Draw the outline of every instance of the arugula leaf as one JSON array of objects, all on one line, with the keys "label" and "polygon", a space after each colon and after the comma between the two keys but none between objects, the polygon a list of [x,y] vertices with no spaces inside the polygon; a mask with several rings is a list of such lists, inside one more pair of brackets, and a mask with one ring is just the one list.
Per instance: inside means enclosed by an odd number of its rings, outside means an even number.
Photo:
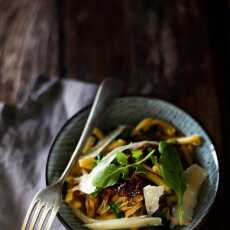
[{"label": "arugula leaf", "polygon": [[[120,174],[115,174],[111,177],[108,175],[111,175],[114,171],[118,169],[118,166],[116,166],[112,164],[108,165],[103,171],[99,171],[96,178],[95,177],[93,181],[94,186],[95,186],[100,189],[111,186],[117,183],[118,179],[119,181]],[[106,175],[108,176],[105,176]]]},{"label": "arugula leaf", "polygon": [[149,159],[154,152],[156,150],[152,150],[150,153],[141,160],[137,162],[123,166],[115,166],[114,164],[110,164],[102,170],[95,175],[92,181],[92,183],[96,188],[100,190],[113,185],[117,183],[120,177],[121,176],[127,174],[127,171],[129,168],[138,166],[142,163]]},{"label": "arugula leaf", "polygon": [[118,152],[116,158],[117,162],[121,165],[123,166],[128,164],[128,157],[125,153],[121,152]]},{"label": "arugula leaf", "polygon": [[[116,148],[110,152],[99,161],[98,163],[92,170],[89,174],[82,175],[80,178],[79,186],[79,190],[84,193],[89,194],[91,194],[95,192],[98,192],[99,189],[94,185],[94,182],[98,180],[98,174],[102,175],[104,171],[116,158],[118,152],[122,152],[128,149],[132,151],[132,150],[141,148],[141,147],[146,145],[147,144],[152,145],[156,145],[159,143],[152,141],[139,141],[141,142],[132,143],[122,146]],[[96,156],[98,155],[93,155]]]},{"label": "arugula leaf", "polygon": [[158,148],[161,155],[160,156],[160,171],[163,178],[170,188],[171,188],[176,192],[178,199],[178,212],[179,222],[181,226],[183,223],[183,196],[186,189],[186,183],[183,169],[179,154],[174,146],[163,141],[161,141]]},{"label": "arugula leaf", "polygon": [[122,179],[127,180],[129,179],[129,168],[127,168],[123,170],[122,175]]},{"label": "arugula leaf", "polygon": [[132,153],[132,158],[134,158],[136,162],[137,161],[140,160],[140,159],[143,154],[142,150],[136,149],[138,150],[134,150],[130,153]]},{"label": "arugula leaf", "polygon": [[157,160],[157,156],[151,156],[150,160],[151,158],[151,162],[153,165],[158,164]]},{"label": "arugula leaf", "polygon": [[145,169],[144,169],[143,165],[140,164],[140,165],[135,166],[135,173],[138,174],[144,174],[145,173]]},{"label": "arugula leaf", "polygon": [[[117,162],[122,166],[124,166],[128,164],[128,157],[125,153],[121,152],[118,152],[116,158]],[[129,170],[127,167],[122,173],[122,178],[126,180],[128,179],[129,171]]]},{"label": "arugula leaf", "polygon": [[125,216],[124,215],[123,213],[118,207],[115,203],[111,202],[109,202],[109,206],[113,213],[115,214],[117,218],[121,218]]},{"label": "arugula leaf", "polygon": [[96,158],[96,164],[98,164],[101,160],[101,156],[99,155],[97,155]]}]

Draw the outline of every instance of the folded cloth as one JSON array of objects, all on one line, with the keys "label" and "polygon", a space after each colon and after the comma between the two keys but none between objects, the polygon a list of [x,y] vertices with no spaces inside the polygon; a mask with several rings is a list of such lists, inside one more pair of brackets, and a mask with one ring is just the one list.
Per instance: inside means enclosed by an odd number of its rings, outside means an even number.
[{"label": "folded cloth", "polygon": [[[70,117],[91,102],[95,94],[96,86],[91,84],[70,80],[66,80],[60,81],[56,79],[48,80],[43,77],[39,77],[30,93],[27,101],[23,106],[19,107],[8,106],[0,103],[0,200],[0,229],[9,230],[16,230],[20,229],[22,223],[29,205],[36,192],[45,187],[45,168],[49,149],[54,138],[58,131],[66,121]],[[65,229],[57,219],[52,225],[52,229],[58,230]]]}]

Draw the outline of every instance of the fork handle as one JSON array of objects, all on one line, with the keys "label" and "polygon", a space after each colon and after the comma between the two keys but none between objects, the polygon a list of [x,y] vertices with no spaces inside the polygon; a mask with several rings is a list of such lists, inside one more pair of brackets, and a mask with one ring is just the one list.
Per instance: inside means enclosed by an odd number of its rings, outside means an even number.
[{"label": "fork handle", "polygon": [[121,81],[111,78],[106,78],[100,85],[97,91],[96,96],[84,128],[80,138],[74,151],[68,163],[68,164],[62,174],[58,180],[58,182],[64,183],[65,180],[70,171],[79,157],[86,142],[87,138],[91,133],[93,128],[98,124],[100,119],[103,117],[103,113],[104,113],[106,109],[113,100],[121,94],[122,90],[122,85]]}]

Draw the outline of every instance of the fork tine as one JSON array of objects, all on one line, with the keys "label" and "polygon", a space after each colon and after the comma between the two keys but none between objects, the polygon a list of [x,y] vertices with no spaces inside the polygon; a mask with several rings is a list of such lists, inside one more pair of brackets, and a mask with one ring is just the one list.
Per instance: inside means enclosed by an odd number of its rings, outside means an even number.
[{"label": "fork tine", "polygon": [[52,223],[53,223],[55,216],[56,218],[56,214],[58,211],[59,207],[53,207],[50,215],[47,221],[47,224],[45,229],[48,230],[50,229]]},{"label": "fork tine", "polygon": [[36,196],[31,203],[27,212],[24,220],[23,223],[21,230],[26,230],[26,228],[28,221],[35,206],[39,201],[36,199]]},{"label": "fork tine", "polygon": [[43,223],[44,223],[49,211],[51,210],[49,207],[45,206],[42,214],[39,222],[37,230],[41,230],[43,225]]},{"label": "fork tine", "polygon": [[36,222],[39,217],[39,215],[44,205],[44,204],[39,201],[34,212],[32,221],[31,222],[29,229],[32,230],[34,229],[34,226]]}]

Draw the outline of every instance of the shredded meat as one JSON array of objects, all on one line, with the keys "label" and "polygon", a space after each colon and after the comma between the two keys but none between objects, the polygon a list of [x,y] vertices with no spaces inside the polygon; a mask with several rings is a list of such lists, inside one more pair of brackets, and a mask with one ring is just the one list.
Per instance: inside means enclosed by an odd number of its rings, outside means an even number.
[{"label": "shredded meat", "polygon": [[116,190],[117,190],[117,193],[121,196],[135,196],[143,193],[143,189],[144,185],[143,180],[139,177],[135,175],[131,177],[131,179],[119,185]]},{"label": "shredded meat", "polygon": [[128,180],[118,185],[109,187],[103,190],[100,195],[102,199],[108,201],[113,195],[117,194],[120,196],[135,196],[143,193],[143,188],[145,185],[143,181],[143,179],[136,175],[134,175]]},{"label": "shredded meat", "polygon": [[101,198],[104,200],[108,201],[112,195],[113,196],[116,192],[116,187],[109,187],[105,189],[104,189],[101,194]]},{"label": "shredded meat", "polygon": [[133,215],[139,211],[143,206],[143,195],[129,196],[120,196],[117,194],[112,197],[112,201],[117,205],[118,205],[119,209],[124,212],[125,216],[125,217],[129,217]]}]

